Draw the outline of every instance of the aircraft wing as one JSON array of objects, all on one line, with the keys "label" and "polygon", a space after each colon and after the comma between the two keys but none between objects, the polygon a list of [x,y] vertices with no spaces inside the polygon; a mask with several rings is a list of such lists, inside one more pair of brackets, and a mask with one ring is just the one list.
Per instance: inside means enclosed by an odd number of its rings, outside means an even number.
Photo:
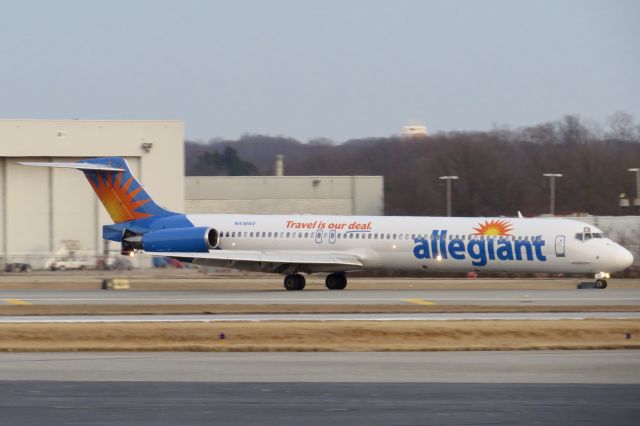
[{"label": "aircraft wing", "polygon": [[252,266],[254,270],[285,273],[289,271],[303,271],[312,272],[357,270],[363,267],[362,262],[358,256],[349,253],[308,251],[288,251],[272,250],[268,251],[248,250],[212,250],[208,252],[144,252],[148,255],[170,257],[185,261],[190,261],[196,265],[227,267],[244,266]]}]

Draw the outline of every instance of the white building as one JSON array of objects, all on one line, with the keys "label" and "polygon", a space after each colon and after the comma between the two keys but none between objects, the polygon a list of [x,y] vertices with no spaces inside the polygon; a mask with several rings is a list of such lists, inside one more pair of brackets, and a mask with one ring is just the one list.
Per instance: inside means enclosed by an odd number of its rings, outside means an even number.
[{"label": "white building", "polygon": [[187,213],[235,213],[258,214],[289,214],[293,213],[351,215],[382,215],[384,209],[383,176],[200,176],[188,176],[185,181],[185,207]]},{"label": "white building", "polygon": [[405,138],[423,137],[428,136],[427,127],[421,124],[414,123],[403,126],[402,131],[402,137]]},{"label": "white building", "polygon": [[[183,123],[178,121],[22,120],[0,120],[0,263],[27,261],[38,268],[50,254],[58,249],[64,240],[78,240],[82,247],[98,255],[103,251],[102,226],[112,222],[82,173],[73,170],[29,167],[17,165],[17,161],[76,161],[87,157],[120,156],[126,158],[133,172],[159,205],[182,212],[184,205],[184,148]],[[112,249],[118,249],[113,242]]]}]

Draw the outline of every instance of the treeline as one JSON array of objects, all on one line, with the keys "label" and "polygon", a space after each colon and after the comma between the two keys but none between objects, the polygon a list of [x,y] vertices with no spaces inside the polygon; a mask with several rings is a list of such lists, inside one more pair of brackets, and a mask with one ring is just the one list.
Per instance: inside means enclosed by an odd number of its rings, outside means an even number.
[{"label": "treeline", "polygon": [[285,175],[383,175],[385,179],[385,213],[391,215],[444,215],[446,211],[444,182],[438,179],[441,175],[456,175],[460,178],[453,183],[453,214],[457,216],[472,216],[515,215],[518,210],[528,216],[546,213],[549,207],[549,183],[542,173],[562,173],[556,184],[556,213],[584,212],[599,215],[632,213],[619,207],[619,199],[622,193],[628,198],[635,196],[635,177],[626,169],[640,166],[640,128],[627,113],[616,113],[610,119],[605,131],[574,116],[567,116],[557,121],[519,129],[498,129],[486,132],[456,132],[440,133],[423,138],[405,139],[399,137],[369,138],[349,141],[338,145],[326,140],[311,141],[305,144],[290,138],[253,135],[234,140],[214,140],[208,144],[186,143],[186,174],[221,174],[219,163],[217,171],[208,167],[202,156],[218,152],[218,160],[229,146],[237,157],[255,166],[249,174],[272,174],[276,154],[285,155]]}]

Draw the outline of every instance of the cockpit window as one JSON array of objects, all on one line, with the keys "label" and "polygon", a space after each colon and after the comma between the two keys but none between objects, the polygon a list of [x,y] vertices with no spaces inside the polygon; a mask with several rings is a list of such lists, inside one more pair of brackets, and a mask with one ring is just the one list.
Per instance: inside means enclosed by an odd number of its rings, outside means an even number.
[{"label": "cockpit window", "polygon": [[577,233],[575,236],[576,239],[582,241],[583,239],[583,233]]},{"label": "cockpit window", "polygon": [[603,235],[600,233],[592,233],[593,238],[603,238]]},{"label": "cockpit window", "polygon": [[592,234],[590,233],[585,233],[584,236],[584,240],[588,240],[592,238]]}]

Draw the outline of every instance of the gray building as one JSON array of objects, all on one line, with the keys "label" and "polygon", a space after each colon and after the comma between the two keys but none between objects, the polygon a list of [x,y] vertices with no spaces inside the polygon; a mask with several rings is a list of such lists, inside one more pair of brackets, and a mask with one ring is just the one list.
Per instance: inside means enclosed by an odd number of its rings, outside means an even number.
[{"label": "gray building", "polygon": [[112,222],[83,175],[75,170],[28,167],[17,165],[17,161],[76,161],[87,157],[120,156],[126,158],[133,172],[159,205],[182,212],[184,206],[184,148],[183,123],[178,121],[109,121],[65,120],[0,120],[0,263],[27,261],[37,268],[68,239],[78,241],[81,247],[95,256],[103,250],[102,225]]},{"label": "gray building", "polygon": [[382,215],[384,206],[383,183],[383,176],[243,176],[239,177],[219,176],[192,176],[185,179],[185,207],[187,213],[236,213],[259,214],[288,214],[295,213],[349,215]]}]

